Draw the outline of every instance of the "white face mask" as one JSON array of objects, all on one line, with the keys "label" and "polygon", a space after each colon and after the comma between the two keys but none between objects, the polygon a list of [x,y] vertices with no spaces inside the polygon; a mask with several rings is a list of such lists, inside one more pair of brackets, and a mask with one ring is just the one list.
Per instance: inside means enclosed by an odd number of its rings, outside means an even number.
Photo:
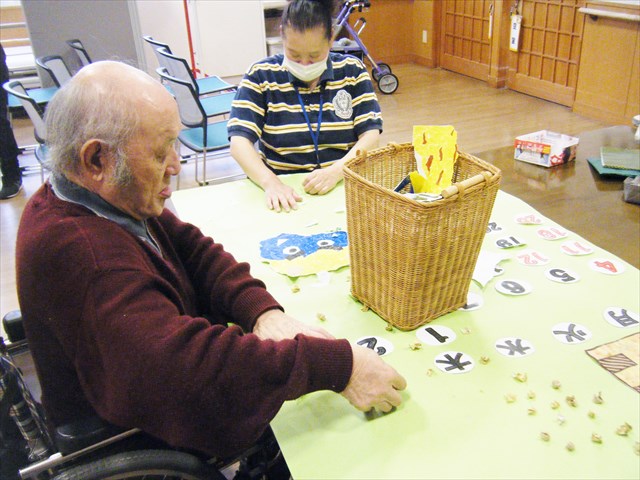
[{"label": "white face mask", "polygon": [[284,55],[283,66],[293,75],[297,78],[305,82],[309,82],[320,77],[327,67],[327,60],[328,56],[319,62],[307,65],[303,65],[289,60],[286,55]]}]

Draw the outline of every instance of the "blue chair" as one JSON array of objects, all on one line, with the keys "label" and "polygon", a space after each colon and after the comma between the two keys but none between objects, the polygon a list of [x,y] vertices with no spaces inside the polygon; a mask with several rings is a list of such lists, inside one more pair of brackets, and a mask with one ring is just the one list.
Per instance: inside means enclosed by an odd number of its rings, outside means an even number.
[{"label": "blue chair", "polygon": [[[195,178],[199,185],[206,185],[213,181],[220,181],[246,177],[243,173],[208,179],[207,174],[207,152],[223,152],[228,154],[229,148],[229,142],[227,132],[227,121],[223,120],[213,123],[208,123],[208,116],[191,82],[176,78],[170,75],[166,68],[160,67],[157,72],[176,99],[182,124],[187,128],[180,132],[178,138],[181,144],[196,153],[195,160]],[[198,154],[202,154],[202,176],[200,179],[198,165],[199,161]]]},{"label": "blue chair", "polygon": [[[27,90],[29,95],[37,104],[43,108],[46,106],[58,89],[57,85],[52,87],[40,88],[35,88]],[[22,106],[19,99],[11,94],[9,94],[8,99],[8,108],[11,110]]]},{"label": "blue chair", "polygon": [[[226,89],[205,96],[199,88],[197,82],[193,76],[185,59],[177,57],[169,53],[164,48],[160,48],[156,50],[163,59],[163,66],[171,76],[178,79],[191,84],[196,94],[200,99],[202,106],[208,117],[228,114],[231,109],[231,105],[235,96],[235,87],[230,86],[233,90]],[[206,77],[209,78],[218,78],[216,77]]]},{"label": "blue chair", "polygon": [[44,168],[48,169],[47,163],[49,159],[48,150],[46,146],[46,127],[43,116],[43,110],[39,103],[34,98],[30,96],[30,92],[25,89],[21,82],[17,80],[13,80],[5,83],[3,87],[9,95],[17,99],[28,115],[34,126],[34,135],[39,145],[35,149],[35,155],[40,167],[40,172],[41,182],[44,182]]}]

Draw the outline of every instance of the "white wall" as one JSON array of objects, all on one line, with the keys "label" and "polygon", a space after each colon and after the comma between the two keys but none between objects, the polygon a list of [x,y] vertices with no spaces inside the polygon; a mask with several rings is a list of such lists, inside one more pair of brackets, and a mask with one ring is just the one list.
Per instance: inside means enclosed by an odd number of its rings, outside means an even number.
[{"label": "white wall", "polygon": [[242,75],[251,64],[264,57],[266,53],[263,10],[260,1],[243,0],[239,1],[216,0],[214,1],[199,1],[195,2],[196,19],[194,28],[196,36],[196,48],[199,66],[203,73],[224,76]]},{"label": "white wall", "polygon": [[[189,52],[185,14],[182,0],[136,0],[135,4],[138,14],[139,29],[141,35],[150,35],[155,39],[169,45],[175,55],[185,58],[189,61]],[[144,54],[144,64],[140,66],[154,77],[158,63],[151,47],[148,43],[144,42],[143,50]]]},{"label": "white wall", "polygon": [[[188,4],[192,39],[197,65],[200,71],[199,76],[214,75],[225,77],[242,75],[250,64],[264,57],[266,53],[262,2],[258,0],[190,0]],[[191,64],[183,0],[136,0],[135,4],[137,9],[141,33],[152,37],[170,45],[173,53],[187,59]],[[150,46],[146,45],[144,49],[147,71],[154,72],[158,64]]]}]

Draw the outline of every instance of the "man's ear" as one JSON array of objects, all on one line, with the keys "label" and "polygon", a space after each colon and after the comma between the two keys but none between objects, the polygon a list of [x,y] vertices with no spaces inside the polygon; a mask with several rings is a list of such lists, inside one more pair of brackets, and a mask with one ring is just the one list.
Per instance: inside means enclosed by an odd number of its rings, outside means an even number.
[{"label": "man's ear", "polygon": [[84,143],[80,150],[80,161],[81,171],[91,176],[92,180],[102,180],[106,174],[109,167],[108,157],[106,148],[102,141],[95,139],[90,139]]}]

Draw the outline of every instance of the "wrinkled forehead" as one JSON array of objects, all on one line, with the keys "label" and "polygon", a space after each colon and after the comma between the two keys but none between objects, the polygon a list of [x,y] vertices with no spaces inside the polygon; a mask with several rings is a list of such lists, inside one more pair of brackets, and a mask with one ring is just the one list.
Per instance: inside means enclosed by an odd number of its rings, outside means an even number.
[{"label": "wrinkled forehead", "polygon": [[139,134],[155,137],[176,137],[181,128],[181,124],[177,104],[174,98],[162,87],[162,91],[143,91],[135,100],[132,106],[136,111],[139,119],[138,124]]}]

